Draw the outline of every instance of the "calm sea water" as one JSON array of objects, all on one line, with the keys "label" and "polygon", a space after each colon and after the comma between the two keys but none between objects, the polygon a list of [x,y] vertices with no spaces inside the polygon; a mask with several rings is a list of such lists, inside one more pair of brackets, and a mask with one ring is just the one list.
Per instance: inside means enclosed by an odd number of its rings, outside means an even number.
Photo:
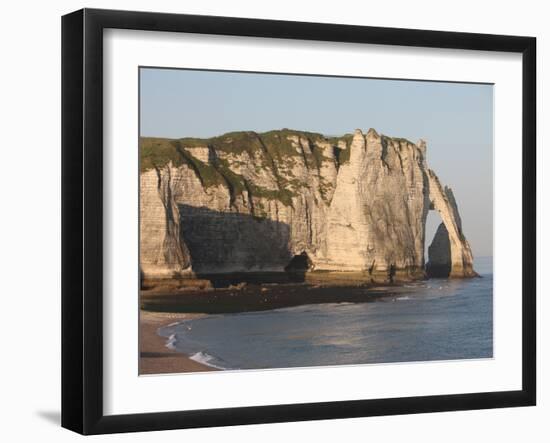
[{"label": "calm sea water", "polygon": [[182,322],[161,329],[159,333],[168,338],[168,346],[182,352],[203,363],[223,369],[256,369],[375,363],[484,358],[491,358],[493,354],[493,298],[492,257],[476,259],[475,268],[484,278],[460,280],[435,279],[408,285],[397,292],[389,291],[388,296],[373,302],[308,305],[269,311],[209,316]]}]

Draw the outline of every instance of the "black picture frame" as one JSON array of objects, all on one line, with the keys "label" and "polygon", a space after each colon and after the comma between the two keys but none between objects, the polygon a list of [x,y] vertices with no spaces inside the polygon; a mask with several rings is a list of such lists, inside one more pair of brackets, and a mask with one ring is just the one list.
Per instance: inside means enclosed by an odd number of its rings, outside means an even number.
[{"label": "black picture frame", "polygon": [[[417,30],[207,16],[83,9],[64,16],[62,20],[62,426],[83,434],[95,434],[340,418],[510,407],[535,405],[536,397],[536,38],[525,37]],[[103,147],[103,31],[108,28],[307,40],[508,52],[522,54],[523,77],[522,118],[523,197],[522,268],[522,390],[512,391],[313,403],[118,415],[104,415],[103,406],[102,270],[103,266]]]}]

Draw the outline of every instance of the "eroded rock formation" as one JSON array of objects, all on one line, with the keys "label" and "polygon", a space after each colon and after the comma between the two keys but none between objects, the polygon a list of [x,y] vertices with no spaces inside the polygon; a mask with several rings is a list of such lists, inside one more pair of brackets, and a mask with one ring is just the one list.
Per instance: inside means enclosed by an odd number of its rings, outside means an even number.
[{"label": "eroded rock formation", "polygon": [[472,277],[477,275],[473,268],[473,256],[469,245],[462,231],[462,224],[456,201],[451,189],[447,187],[443,188],[434,172],[429,169],[428,174],[429,180],[430,198],[433,208],[438,211],[442,219],[441,223],[428,250],[428,259],[427,270],[428,276],[439,277]]},{"label": "eroded rock formation", "polygon": [[140,261],[141,271],[144,276],[170,277],[176,274],[191,270],[190,254],[185,243],[181,241],[180,220],[180,214],[172,192],[174,185],[171,175],[171,169],[167,167],[161,170],[153,169],[143,172],[140,177]]},{"label": "eroded rock formation", "polygon": [[[432,208],[441,214],[446,233],[438,233],[430,250],[431,269],[449,261],[451,277],[466,277],[475,275],[471,250],[463,234],[458,209],[451,190],[441,186],[437,177],[427,166],[425,142],[415,144],[406,140],[384,136],[371,129],[365,135],[358,129],[354,134],[330,138],[318,134],[287,130],[273,131],[265,133],[239,132],[208,139],[184,139],[174,140],[145,138],[141,140],[141,183],[140,256],[142,273],[147,278],[177,277],[192,274],[240,272],[284,271],[292,263],[303,260],[308,269],[318,271],[350,271],[363,273],[366,279],[385,280],[392,274],[401,279],[416,279],[425,277],[424,249],[426,216]],[[445,234],[448,239],[448,252],[438,246]]]}]

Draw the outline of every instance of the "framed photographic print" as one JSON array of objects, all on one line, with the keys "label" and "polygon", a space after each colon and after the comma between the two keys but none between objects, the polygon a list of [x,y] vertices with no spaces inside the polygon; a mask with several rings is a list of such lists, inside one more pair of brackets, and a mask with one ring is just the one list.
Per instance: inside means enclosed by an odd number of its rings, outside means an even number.
[{"label": "framed photographic print", "polygon": [[92,434],[535,405],[536,394],[535,186],[535,38],[250,19],[84,9],[62,17],[62,155],[63,163],[62,426],[84,434]]}]

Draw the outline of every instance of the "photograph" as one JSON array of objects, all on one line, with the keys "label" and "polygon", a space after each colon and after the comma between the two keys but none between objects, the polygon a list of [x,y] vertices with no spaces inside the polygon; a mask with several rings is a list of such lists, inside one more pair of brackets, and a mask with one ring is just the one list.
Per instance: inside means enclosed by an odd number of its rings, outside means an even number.
[{"label": "photograph", "polygon": [[139,240],[139,375],[257,370],[493,358],[493,84],[277,73],[227,71],[139,66]]},{"label": "photograph", "polygon": [[550,25],[542,2],[527,0],[514,6],[468,0],[453,7],[435,0],[366,2],[210,0],[191,2],[29,0],[4,4],[1,98],[3,131],[2,306],[1,442],[73,443],[77,441],[151,443],[331,443],[356,436],[389,443],[550,442],[550,384],[543,381],[550,368],[549,292],[544,266],[550,263],[550,154],[544,156],[542,139],[550,142],[550,87],[540,88],[550,69]]}]

